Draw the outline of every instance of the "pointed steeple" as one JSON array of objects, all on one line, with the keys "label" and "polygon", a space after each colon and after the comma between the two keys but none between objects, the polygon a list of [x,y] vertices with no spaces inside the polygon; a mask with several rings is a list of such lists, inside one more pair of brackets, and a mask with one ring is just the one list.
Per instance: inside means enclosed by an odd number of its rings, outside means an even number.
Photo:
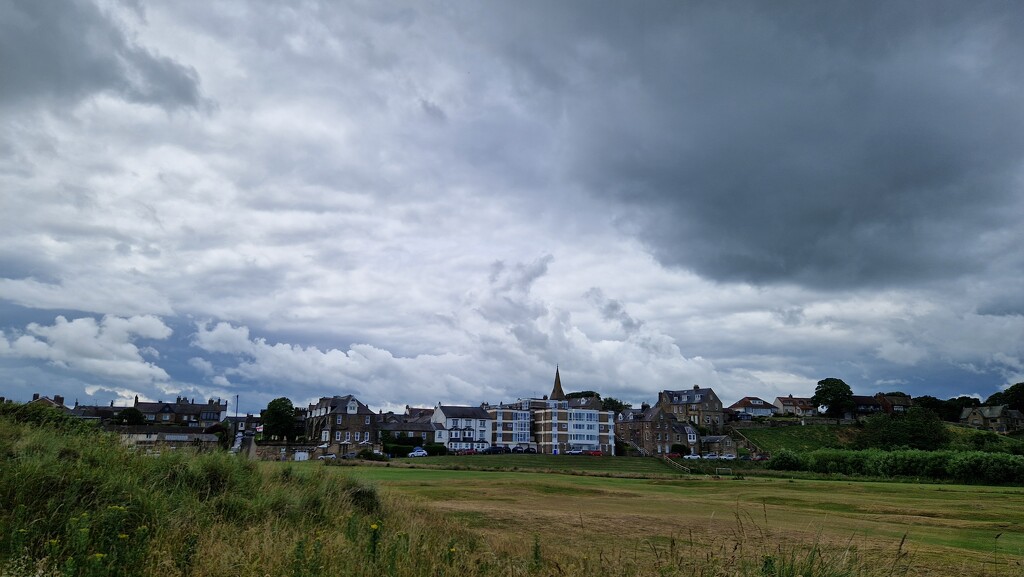
[{"label": "pointed steeple", "polygon": [[554,385],[549,399],[562,401],[565,400],[565,394],[563,390],[560,382],[560,378],[558,366],[556,364],[556,372],[554,381]]}]

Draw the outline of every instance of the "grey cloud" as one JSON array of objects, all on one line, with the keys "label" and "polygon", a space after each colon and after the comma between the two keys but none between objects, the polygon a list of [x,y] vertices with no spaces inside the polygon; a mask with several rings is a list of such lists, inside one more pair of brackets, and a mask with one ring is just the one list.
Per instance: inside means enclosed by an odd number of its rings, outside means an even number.
[{"label": "grey cloud", "polygon": [[591,301],[600,311],[602,316],[605,320],[615,322],[620,325],[624,332],[629,335],[636,333],[643,325],[643,321],[636,320],[628,314],[622,302],[614,299],[607,298],[601,289],[594,287],[587,291],[586,295]]},{"label": "grey cloud", "polygon": [[168,108],[193,107],[200,103],[199,80],[195,70],[136,44],[115,16],[86,0],[56,3],[27,0],[5,0],[0,3],[0,67],[3,71],[0,86],[0,104],[32,102],[41,98],[60,101],[75,100],[102,92],[112,92],[130,101],[154,104]]},{"label": "grey cloud", "polygon": [[[541,31],[524,39],[514,38],[523,28],[508,31],[504,59],[533,86],[551,87],[553,101],[536,104],[564,109],[560,136],[567,141],[563,178],[620,204],[619,225],[644,240],[662,263],[691,269],[714,280],[760,283],[792,282],[824,289],[854,286],[900,285],[982,273],[1023,240],[1019,232],[1000,238],[982,236],[987,230],[1011,230],[1022,207],[1017,177],[1024,154],[1022,43],[1014,27],[1024,13],[1013,4],[951,3],[860,3],[843,6],[792,3],[789,8],[742,3],[704,5],[656,3],[637,11],[628,7],[581,11],[564,5],[521,18]],[[548,27],[561,28],[561,35],[544,32]]]}]

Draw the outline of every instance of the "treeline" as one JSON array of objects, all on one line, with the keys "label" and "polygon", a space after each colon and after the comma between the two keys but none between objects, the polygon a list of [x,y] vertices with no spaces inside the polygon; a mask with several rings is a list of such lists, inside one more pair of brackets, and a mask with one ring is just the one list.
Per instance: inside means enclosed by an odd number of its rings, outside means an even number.
[{"label": "treeline", "polygon": [[776,453],[767,463],[768,468],[783,471],[802,471],[823,474],[833,474],[887,478],[905,478],[953,481],[968,484],[1003,485],[1024,485],[1024,456],[1001,453],[944,450],[934,451],[911,449],[889,451],[878,449],[858,450],[836,449],[820,449],[802,455],[785,449]]}]

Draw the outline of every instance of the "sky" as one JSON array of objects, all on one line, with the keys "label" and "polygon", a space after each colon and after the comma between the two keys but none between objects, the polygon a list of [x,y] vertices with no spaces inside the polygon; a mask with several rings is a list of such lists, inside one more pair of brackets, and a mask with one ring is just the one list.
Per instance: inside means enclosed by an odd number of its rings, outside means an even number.
[{"label": "sky", "polygon": [[149,2],[0,0],[0,396],[25,401],[34,393],[89,405],[185,397],[229,399],[229,411],[256,412],[281,395],[302,407],[322,396],[352,394],[375,410],[506,401],[549,394],[557,365],[565,391],[593,390],[636,405],[656,400],[658,390],[712,387],[727,405],[743,397],[810,396],[823,377],[842,378],[859,394],[900,391],[916,395],[987,397],[1024,377],[1024,37],[1019,32],[1024,6],[1003,2],[517,2]]}]

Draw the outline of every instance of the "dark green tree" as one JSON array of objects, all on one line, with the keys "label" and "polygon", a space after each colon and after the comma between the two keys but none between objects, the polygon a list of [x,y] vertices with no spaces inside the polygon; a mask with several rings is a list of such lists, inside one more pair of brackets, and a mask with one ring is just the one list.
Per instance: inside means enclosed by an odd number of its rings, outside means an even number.
[{"label": "dark green tree", "polygon": [[624,410],[632,407],[632,405],[621,401],[612,397],[607,397],[602,400],[602,410],[615,412],[616,414]]},{"label": "dark green tree", "polygon": [[825,414],[838,420],[842,418],[843,414],[854,409],[852,389],[843,380],[836,378],[826,378],[818,382],[811,401],[817,406],[826,406]]},{"label": "dark green tree", "polygon": [[261,418],[264,429],[264,435],[284,439],[294,438],[295,432],[295,424],[294,407],[290,399],[282,397],[270,401],[267,407],[262,413]]},{"label": "dark green tree", "polygon": [[924,450],[937,450],[947,446],[951,438],[949,431],[941,419],[933,411],[916,405],[903,414],[892,414],[878,413],[867,418],[857,440],[857,445],[861,448],[893,449],[903,447]]},{"label": "dark green tree", "polygon": [[1004,390],[998,392],[992,395],[985,401],[984,405],[1008,405],[1010,409],[1024,411],[1024,381],[1013,385]]},{"label": "dark green tree", "polygon": [[959,422],[960,416],[964,408],[971,408],[981,406],[980,400],[974,397],[962,396],[946,400],[946,407],[945,412],[939,415],[943,420],[951,422]]},{"label": "dark green tree", "polygon": [[143,413],[134,407],[127,407],[118,412],[115,418],[115,422],[120,425],[130,426],[145,425],[146,423],[146,419]]}]

